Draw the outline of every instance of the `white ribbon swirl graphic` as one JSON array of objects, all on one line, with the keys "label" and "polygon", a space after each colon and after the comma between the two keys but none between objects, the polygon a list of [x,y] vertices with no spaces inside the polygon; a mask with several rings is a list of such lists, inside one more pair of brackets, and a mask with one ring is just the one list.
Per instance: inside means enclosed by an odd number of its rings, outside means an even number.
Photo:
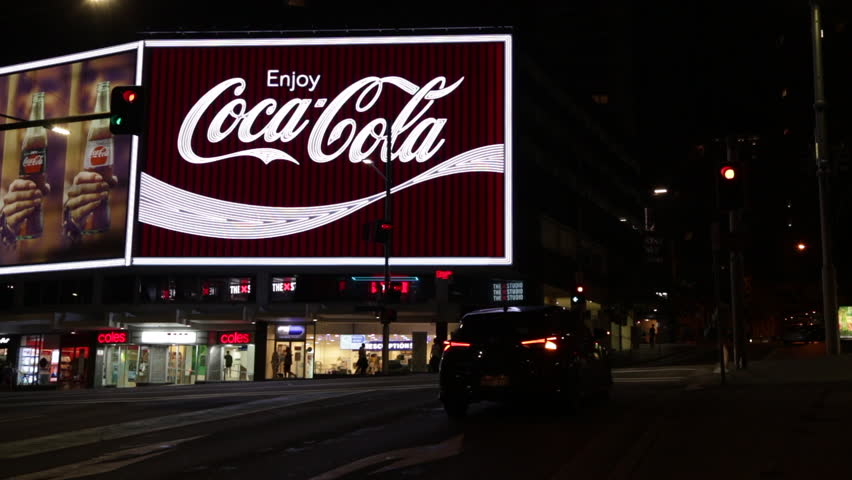
[{"label": "white ribbon swirl graphic", "polygon": [[[169,230],[200,236],[227,239],[262,239],[298,234],[337,221],[385,197],[384,191],[359,199],[336,204],[311,207],[275,207],[251,205],[227,201],[196,194],[173,186],[142,172],[140,186],[139,222]],[[392,194],[421,183],[445,176],[476,172],[504,173],[504,144],[495,144],[474,149],[460,154],[392,188]]]}]

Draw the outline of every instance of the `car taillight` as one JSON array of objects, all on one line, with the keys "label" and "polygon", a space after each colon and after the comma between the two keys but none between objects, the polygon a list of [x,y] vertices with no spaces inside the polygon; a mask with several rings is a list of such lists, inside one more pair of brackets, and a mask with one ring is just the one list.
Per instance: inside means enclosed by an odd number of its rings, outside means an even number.
[{"label": "car taillight", "polygon": [[469,343],[463,342],[449,341],[445,341],[443,342],[444,346],[443,351],[445,352],[451,348],[452,347],[469,347],[472,345]]},{"label": "car taillight", "polygon": [[538,344],[542,344],[546,350],[557,350],[558,346],[556,342],[557,337],[548,337],[546,338],[534,339],[522,341],[520,345],[527,346]]}]

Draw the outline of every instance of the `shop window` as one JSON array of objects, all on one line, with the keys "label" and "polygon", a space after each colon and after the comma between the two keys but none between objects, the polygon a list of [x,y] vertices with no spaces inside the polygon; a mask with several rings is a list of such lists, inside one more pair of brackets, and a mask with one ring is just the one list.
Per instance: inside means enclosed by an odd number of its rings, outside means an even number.
[{"label": "shop window", "polygon": [[81,279],[71,279],[63,280],[59,285],[59,290],[56,295],[60,304],[78,304],[91,303],[93,287],[91,277]]},{"label": "shop window", "polygon": [[28,335],[22,337],[18,360],[18,385],[51,385],[58,383],[60,370],[60,337],[56,335]]},{"label": "shop window", "polygon": [[0,307],[8,308],[14,306],[15,289],[15,285],[11,283],[0,284]]},{"label": "shop window", "polygon": [[202,302],[214,303],[219,302],[245,302],[254,301],[256,292],[256,288],[253,278],[249,277],[233,277],[231,278],[206,278],[201,281],[200,298]]},{"label": "shop window", "polygon": [[593,93],[592,98],[593,103],[600,105],[605,105],[609,104],[609,95],[607,94],[594,94]]},{"label": "shop window", "polygon": [[135,286],[135,277],[131,276],[119,276],[117,277],[105,277],[103,283],[103,303],[108,304],[130,304],[133,300],[133,290]]},{"label": "shop window", "polygon": [[41,284],[34,282],[28,282],[24,284],[24,306],[42,306],[41,297]]},{"label": "shop window", "polygon": [[[382,371],[381,358],[382,326],[379,322],[367,321],[350,323],[318,322],[316,335],[307,340],[314,345],[313,370],[316,375],[351,375],[355,373],[358,351],[362,343],[365,345],[368,361],[367,374],[374,374]],[[419,363],[421,369],[425,369],[430,356],[430,349],[435,337],[435,323],[412,323],[398,322],[391,324],[390,335],[389,370],[392,372],[413,371]],[[450,325],[450,330],[456,327]]]},{"label": "shop window", "polygon": [[145,303],[163,303],[190,302],[198,300],[197,289],[197,279],[192,277],[143,277],[140,282],[139,292],[140,302]]},{"label": "shop window", "polygon": [[275,302],[290,302],[294,299],[298,285],[298,281],[297,277],[291,276],[282,276],[280,277],[272,277],[270,292],[270,299]]}]

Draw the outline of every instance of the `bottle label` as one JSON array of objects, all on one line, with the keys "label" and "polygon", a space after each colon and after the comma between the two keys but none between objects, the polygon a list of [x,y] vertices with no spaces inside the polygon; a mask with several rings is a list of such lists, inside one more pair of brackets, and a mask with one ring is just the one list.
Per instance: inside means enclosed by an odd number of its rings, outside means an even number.
[{"label": "bottle label", "polygon": [[34,175],[44,173],[46,156],[46,148],[39,148],[35,149],[30,149],[22,151],[22,158],[20,171],[20,175]]},{"label": "bottle label", "polygon": [[88,142],[84,159],[84,169],[89,169],[97,167],[110,166],[113,164],[112,154],[113,146],[113,141],[112,137],[107,139],[95,140],[91,140]]}]

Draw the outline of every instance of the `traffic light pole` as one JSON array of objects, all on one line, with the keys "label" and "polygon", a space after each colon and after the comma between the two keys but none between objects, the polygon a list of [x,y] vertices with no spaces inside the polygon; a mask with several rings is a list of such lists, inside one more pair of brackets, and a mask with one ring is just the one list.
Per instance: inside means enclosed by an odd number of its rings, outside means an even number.
[{"label": "traffic light pole", "polygon": [[827,155],[827,132],[825,112],[826,106],[822,58],[822,20],[819,6],[816,1],[810,1],[811,13],[813,60],[815,124],[814,137],[815,156],[818,180],[821,233],[822,262],[823,317],[825,332],[826,355],[836,355],[840,353],[836,278],[836,272],[833,264],[830,217],[829,178],[830,173]]},{"label": "traffic light pole", "polygon": [[[714,309],[715,324],[718,347],[718,351],[720,370],[720,381],[723,386],[726,382],[726,369],[724,349],[724,338],[722,328],[721,299],[720,274],[720,259],[721,239],[719,221],[714,221],[711,227],[711,238],[713,269],[713,291],[715,308]],[[718,199],[718,184],[716,190],[716,195]]]},{"label": "traffic light pole", "polygon": [[[390,316],[387,311],[388,307],[387,302],[391,286],[391,281],[389,265],[389,260],[391,253],[391,243],[393,235],[393,229],[391,229],[384,243],[384,289],[382,295],[382,323],[383,327],[382,332],[382,374],[387,375],[389,371],[389,356]],[[392,203],[391,190],[393,185],[391,159],[392,127],[388,118],[386,150],[387,154],[385,165],[385,188],[386,194],[384,206],[384,212],[385,222],[392,224]]]},{"label": "traffic light pole", "polygon": [[729,227],[731,243],[730,252],[730,278],[731,300],[731,309],[733,332],[733,345],[734,369],[747,369],[747,364],[744,309],[742,304],[743,262],[742,246],[738,236],[742,213],[742,209],[732,209],[729,213]]},{"label": "traffic light pole", "polygon": [[110,116],[109,112],[99,113],[61,117],[39,120],[24,120],[17,117],[1,114],[0,117],[7,118],[20,121],[14,123],[0,124],[0,131],[4,131],[27,128],[35,126],[41,126],[49,129],[56,124],[67,123],[80,122],[106,118]]}]

